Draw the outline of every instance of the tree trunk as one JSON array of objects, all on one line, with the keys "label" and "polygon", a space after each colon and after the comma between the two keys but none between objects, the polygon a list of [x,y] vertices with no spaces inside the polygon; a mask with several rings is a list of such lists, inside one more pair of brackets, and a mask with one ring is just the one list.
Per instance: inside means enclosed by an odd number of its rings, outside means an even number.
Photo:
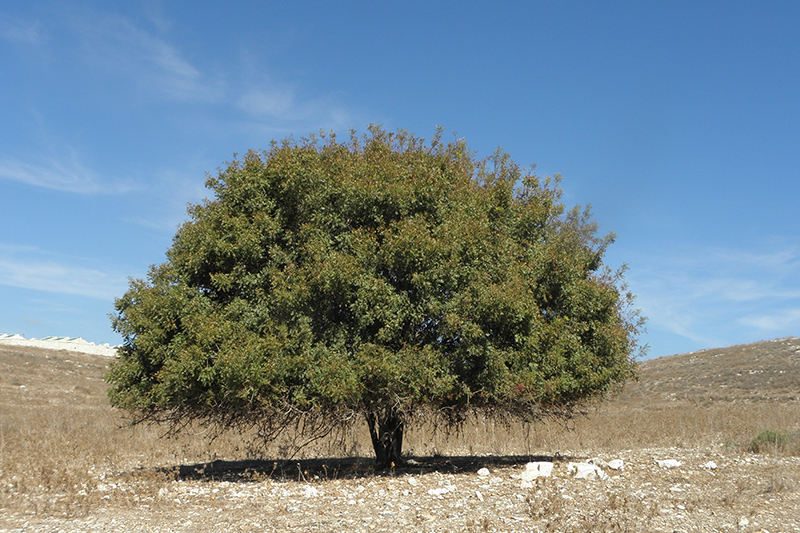
[{"label": "tree trunk", "polygon": [[366,418],[376,457],[376,462],[379,466],[389,468],[404,464],[401,453],[404,427],[404,423],[402,419],[394,409],[389,408],[382,411],[366,413]]}]

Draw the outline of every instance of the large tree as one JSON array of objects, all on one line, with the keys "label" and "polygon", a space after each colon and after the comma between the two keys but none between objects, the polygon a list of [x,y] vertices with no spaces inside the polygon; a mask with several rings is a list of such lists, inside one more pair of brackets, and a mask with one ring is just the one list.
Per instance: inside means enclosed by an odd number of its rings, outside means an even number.
[{"label": "large tree", "polygon": [[403,429],[414,413],[446,414],[449,421],[469,412],[487,410],[528,419],[555,412],[568,413],[588,400],[606,397],[634,374],[640,319],[632,309],[619,272],[603,267],[603,255],[614,236],[599,238],[587,210],[563,208],[557,179],[541,179],[500,152],[478,161],[463,141],[443,142],[439,131],[429,144],[403,131],[393,134],[374,126],[367,135],[340,141],[334,134],[275,143],[266,152],[249,152],[206,181],[214,198],[189,207],[189,220],[179,228],[164,263],[152,267],[146,280],[131,279],[129,290],[116,301],[112,327],[125,338],[108,375],[112,405],[134,412],[137,420],[166,422],[178,427],[193,420],[225,427],[256,425],[267,439],[294,421],[309,432],[365,417],[379,464],[401,463]]}]

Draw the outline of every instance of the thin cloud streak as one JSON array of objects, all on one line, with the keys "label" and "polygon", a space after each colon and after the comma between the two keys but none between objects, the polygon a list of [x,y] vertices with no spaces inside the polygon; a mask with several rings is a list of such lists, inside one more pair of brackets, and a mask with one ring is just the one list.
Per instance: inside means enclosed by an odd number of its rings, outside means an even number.
[{"label": "thin cloud streak", "polygon": [[641,304],[642,313],[647,319],[647,330],[663,330],[687,339],[704,346],[712,346],[721,344],[720,337],[711,334],[702,325],[708,322],[709,317],[696,306],[691,305],[687,302],[680,301],[680,298],[663,297],[653,291],[645,291],[637,293],[637,303]]},{"label": "thin cloud streak", "polygon": [[[125,83],[115,83],[109,96],[122,103],[135,98],[138,105],[159,105],[165,100],[185,104],[181,112],[200,113],[205,119],[202,129],[213,133],[217,145],[220,132],[230,132],[228,142],[234,145],[230,153],[254,147],[253,142],[263,143],[264,137],[283,137],[296,131],[338,130],[353,127],[356,116],[329,95],[306,96],[298,86],[281,81],[245,52],[240,62],[224,70],[187,58],[184,50],[170,41],[168,33],[171,23],[161,18],[149,29],[122,15],[84,9],[79,11],[65,11],[56,19],[47,19],[43,22],[20,21],[6,22],[0,19],[0,28],[5,30],[4,37],[41,44],[43,53],[59,58],[49,68],[55,65],[89,76],[99,76],[106,81],[121,78]],[[0,178],[43,188],[81,194],[118,194],[152,187],[152,178],[146,186],[140,177],[115,181],[87,167],[71,147],[43,139],[39,134],[41,145],[38,150],[43,156],[0,153]],[[197,143],[198,122],[185,121],[184,131],[174,131],[175,139],[186,137]],[[39,122],[48,123],[48,130],[58,128],[57,119],[48,115],[48,111],[40,111]],[[73,141],[82,145],[94,146],[94,139],[88,138]],[[61,50],[76,50],[64,54]]]},{"label": "thin cloud streak", "polygon": [[28,46],[33,46],[39,44],[42,40],[42,29],[40,21],[25,21],[18,19],[1,18],[0,21],[0,38],[13,43]]},{"label": "thin cloud streak", "polygon": [[246,92],[237,100],[236,107],[254,120],[261,122],[268,121],[275,126],[276,121],[285,125],[293,125],[292,129],[296,128],[298,124],[308,123],[310,129],[339,129],[352,127],[352,114],[340,106],[329,102],[324,98],[304,100],[298,97],[296,88],[285,85],[272,85],[265,83]]},{"label": "thin cloud streak", "polygon": [[143,30],[124,17],[105,13],[93,13],[84,17],[73,17],[70,22],[73,31],[82,42],[86,58],[96,63],[105,71],[121,73],[135,82],[173,99],[194,102],[217,102],[223,97],[223,85],[221,81],[212,79],[184,58],[179,50],[160,37]]},{"label": "thin cloud streak", "polygon": [[126,284],[126,278],[118,274],[110,273],[82,267],[47,261],[23,261],[7,258],[0,258],[0,284],[15,287],[55,293],[67,294],[110,301],[124,292]]},{"label": "thin cloud streak", "polygon": [[781,312],[767,315],[750,315],[740,319],[737,322],[742,325],[760,330],[766,332],[773,332],[788,329],[800,330],[800,309],[788,309]]},{"label": "thin cloud streak", "polygon": [[120,194],[134,190],[132,186],[119,182],[105,180],[79,162],[75,155],[62,162],[51,157],[46,164],[34,164],[11,158],[0,159],[0,179],[4,179],[53,190],[82,194]]},{"label": "thin cloud streak", "polygon": [[[278,128],[308,124],[310,129],[351,127],[352,113],[326,97],[301,98],[299,89],[291,84],[274,80],[272,75],[260,74],[255,81],[251,79],[253,72],[264,72],[264,68],[250,59],[243,59],[244,63],[234,70],[212,74],[202,65],[196,64],[187,59],[179,48],[171,44],[166,37],[151,33],[123,16],[99,13],[75,18],[72,22],[73,30],[83,43],[88,58],[101,66],[102,70],[120,73],[136,83],[147,87],[168,98],[189,103],[222,105],[241,112],[260,122],[269,121],[271,127]],[[161,19],[158,24],[162,31],[171,25]]]},{"label": "thin cloud streak", "polygon": [[237,104],[238,108],[246,113],[257,116],[265,116],[283,119],[293,116],[297,105],[295,100],[294,91],[288,87],[282,87],[266,88],[266,87],[253,90],[243,95],[239,100]]},{"label": "thin cloud streak", "polygon": [[[720,248],[699,249],[681,254],[639,256],[636,260],[637,267],[631,270],[628,281],[640,304],[644,315],[648,317],[648,329],[666,331],[705,346],[725,344],[723,339],[738,335],[769,335],[788,328],[800,326],[800,256],[797,245],[773,242],[771,248],[762,253]],[[777,305],[787,309],[781,313],[763,315],[753,311],[762,308],[773,308]]]}]

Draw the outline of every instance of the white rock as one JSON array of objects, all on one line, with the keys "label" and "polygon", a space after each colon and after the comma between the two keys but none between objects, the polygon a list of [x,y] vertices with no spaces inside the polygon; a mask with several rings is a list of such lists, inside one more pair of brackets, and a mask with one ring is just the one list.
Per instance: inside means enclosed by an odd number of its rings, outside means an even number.
[{"label": "white rock", "polygon": [[446,494],[452,490],[452,487],[439,487],[441,488],[430,489],[428,490],[428,494],[434,496],[438,496],[440,497]]},{"label": "white rock", "polygon": [[417,479],[413,477],[409,477],[407,481],[409,485],[413,486],[417,486],[418,485],[418,481]]},{"label": "white rock", "polygon": [[624,463],[622,459],[615,459],[608,462],[608,468],[612,469],[613,470],[623,470],[624,468]]},{"label": "white rock", "polygon": [[518,476],[524,482],[529,482],[538,477],[550,477],[553,469],[553,462],[530,462],[527,463],[524,471]]},{"label": "white rock", "polygon": [[677,468],[682,466],[682,463],[676,460],[672,459],[665,460],[657,460],[656,462],[659,467],[664,468]]},{"label": "white rock", "polygon": [[478,500],[482,502],[484,501],[484,498],[481,492],[476,490],[475,493]]},{"label": "white rock", "polygon": [[480,476],[485,477],[490,475],[490,470],[489,472],[488,468],[482,468],[477,471],[477,475]]},{"label": "white rock", "polygon": [[701,464],[701,468],[712,470],[717,470],[718,468],[717,464],[716,463],[712,461],[708,461],[708,462],[702,465]]},{"label": "white rock", "polygon": [[304,489],[302,493],[304,497],[308,498],[315,497],[319,495],[319,490],[314,487],[307,485],[305,489]]},{"label": "white rock", "polygon": [[573,474],[576,479],[589,479],[587,480],[599,479],[603,480],[608,479],[608,476],[602,469],[595,465],[587,463],[568,463],[568,473]]}]

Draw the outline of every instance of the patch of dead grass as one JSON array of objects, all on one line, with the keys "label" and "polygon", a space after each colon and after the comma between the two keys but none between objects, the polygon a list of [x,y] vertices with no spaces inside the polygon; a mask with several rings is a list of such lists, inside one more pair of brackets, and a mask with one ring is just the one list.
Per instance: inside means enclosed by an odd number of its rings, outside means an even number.
[{"label": "patch of dead grass", "polygon": [[[0,512],[42,516],[81,516],[109,506],[134,507],[163,505],[162,490],[195,467],[211,472],[204,479],[214,479],[215,472],[254,482],[276,476],[301,482],[375,475],[367,429],[356,424],[349,433],[302,450],[291,463],[278,460],[282,453],[281,443],[256,453],[247,443],[250,435],[224,434],[210,442],[203,428],[192,428],[176,437],[163,440],[160,427],[129,427],[123,415],[108,406],[104,379],[108,358],[39,349],[0,346]],[[469,459],[457,462],[454,457],[481,457],[484,465],[505,457],[612,452],[645,447],[711,448],[724,443],[730,451],[743,454],[762,430],[777,429],[790,435],[800,432],[800,400],[790,399],[788,389],[800,375],[800,340],[747,347],[667,358],[643,364],[642,379],[614,400],[566,423],[551,420],[531,425],[508,426],[494,419],[473,419],[458,431],[449,432],[428,423],[409,428],[404,450],[412,456],[427,457],[442,470],[471,468]],[[726,483],[725,490],[715,496],[723,506],[736,507],[751,494],[781,494],[797,490],[794,481],[776,472],[757,487]],[[540,487],[540,494],[531,500],[531,513],[557,515],[564,502],[550,487]],[[614,493],[605,496],[609,510],[625,508],[637,513],[659,512],[635,498]],[[584,525],[595,530],[601,526],[600,517],[587,516]],[[495,527],[489,522],[473,521],[470,530]],[[605,530],[621,530],[622,523],[608,523]],[[343,458],[309,462],[314,457]],[[794,453],[777,447],[772,454]],[[248,460],[261,459],[248,470]],[[763,380],[751,387],[754,376]],[[727,398],[715,399],[718,390]]]}]

